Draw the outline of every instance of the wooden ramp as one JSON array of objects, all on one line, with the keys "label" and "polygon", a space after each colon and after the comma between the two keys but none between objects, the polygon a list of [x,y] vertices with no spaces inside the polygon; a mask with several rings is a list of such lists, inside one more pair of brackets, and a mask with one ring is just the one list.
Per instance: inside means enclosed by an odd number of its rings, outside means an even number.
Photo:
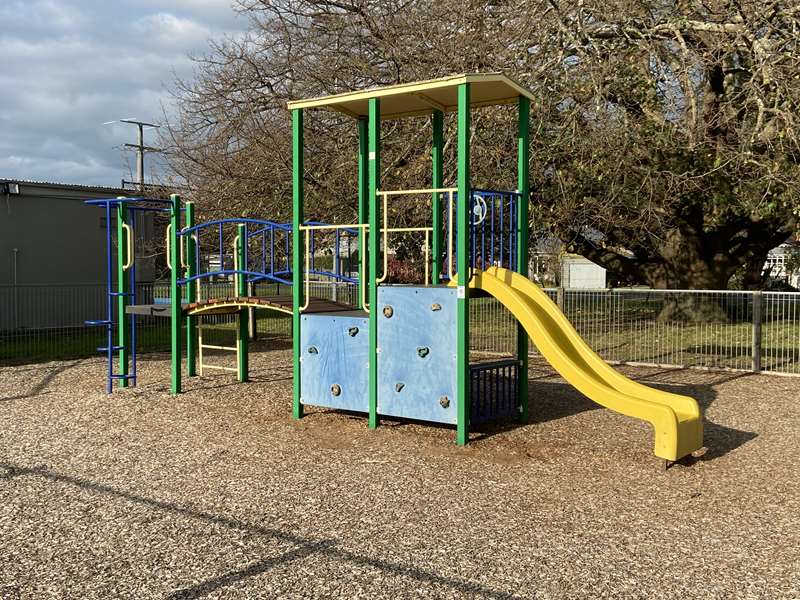
[{"label": "wooden ramp", "polygon": [[[237,296],[204,300],[182,305],[182,311],[187,315],[232,314],[246,308],[267,309],[292,314],[292,296]],[[319,298],[311,298],[307,309],[303,311],[304,314],[313,313],[351,311],[355,309],[351,306]],[[170,304],[147,304],[145,305],[131,305],[126,307],[126,312],[129,314],[170,317]]]}]

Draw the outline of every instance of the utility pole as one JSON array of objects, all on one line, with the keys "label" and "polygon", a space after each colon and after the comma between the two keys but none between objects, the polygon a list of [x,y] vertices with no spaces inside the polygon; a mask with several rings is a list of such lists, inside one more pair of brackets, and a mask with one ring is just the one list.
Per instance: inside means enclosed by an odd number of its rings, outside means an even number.
[{"label": "utility pole", "polygon": [[112,124],[118,122],[123,123],[132,124],[137,126],[137,144],[124,143],[124,147],[135,149],[137,153],[136,183],[141,193],[145,192],[145,180],[144,157],[146,152],[160,152],[161,150],[157,148],[146,146],[144,143],[144,129],[158,129],[158,125],[138,120],[134,118],[124,118],[104,123],[104,125]]}]

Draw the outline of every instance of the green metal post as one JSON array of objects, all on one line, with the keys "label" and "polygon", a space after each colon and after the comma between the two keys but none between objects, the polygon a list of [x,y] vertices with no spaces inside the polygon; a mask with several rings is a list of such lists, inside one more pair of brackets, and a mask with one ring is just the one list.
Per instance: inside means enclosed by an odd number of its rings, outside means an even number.
[{"label": "green metal post", "polygon": [[377,194],[380,184],[380,101],[376,98],[370,98],[368,102],[368,168],[369,190],[368,196],[369,206],[369,263],[368,290],[370,311],[369,316],[369,408],[368,428],[376,429],[379,423],[377,408],[378,398],[377,355],[377,334],[379,307],[377,281],[380,258],[381,220],[381,209]]},{"label": "green metal post", "polygon": [[[435,285],[439,283],[443,264],[443,229],[441,193],[435,191],[432,195],[432,247],[433,261],[431,277],[431,283]],[[444,114],[438,110],[433,113],[432,119],[433,133],[432,156],[432,187],[437,188],[443,187],[443,142]]]},{"label": "green metal post", "polygon": [[[240,382],[248,382],[249,360],[249,310],[243,307],[238,313],[237,346],[237,366],[238,378]],[[247,271],[246,256],[246,228],[245,224],[238,224],[237,229],[237,244],[236,249],[238,270]],[[243,297],[247,295],[246,275],[238,272],[235,276],[236,284],[236,296]]]},{"label": "green metal post", "polygon": [[[196,376],[197,330],[197,317],[187,315],[185,320],[186,332],[186,349],[187,371],[188,376]],[[196,255],[196,243],[193,235],[187,235],[183,241],[186,245],[186,255],[188,264],[186,275],[190,278],[197,274]],[[185,206],[185,222],[187,229],[195,225],[195,209],[194,202],[187,202]],[[197,281],[191,281],[187,282],[186,297],[188,304],[197,301]]]},{"label": "green metal post", "polygon": [[[366,119],[360,118],[358,122],[359,145],[358,168],[358,224],[367,224],[369,209],[368,195],[369,191],[368,166],[368,128]],[[367,274],[366,261],[362,255],[365,244],[364,238],[366,234],[363,229],[359,229],[358,236],[359,276],[359,291],[358,302],[361,309],[362,298],[365,297],[363,288],[367,285]]]},{"label": "green metal post", "polygon": [[[518,190],[520,194],[517,205],[517,271],[524,276],[528,276],[529,248],[529,233],[528,229],[530,188],[529,179],[529,127],[530,99],[524,96],[520,96],[518,106]],[[526,423],[529,417],[528,396],[528,349],[529,339],[526,330],[518,322],[517,343],[517,356],[520,363],[519,392],[520,420]]]},{"label": "green metal post", "polygon": [[[122,348],[118,351],[119,368],[118,373],[126,376],[129,372],[129,352],[128,348],[129,332],[128,318],[125,311],[128,300],[126,294],[130,291],[128,279],[124,266],[127,260],[128,232],[123,226],[126,222],[127,210],[124,204],[120,201],[117,212],[117,290],[120,295],[117,296],[118,326],[118,336],[117,345]],[[120,387],[124,388],[128,387],[128,381],[125,377],[118,380]]]},{"label": "green metal post", "polygon": [[170,197],[172,204],[170,218],[169,253],[169,261],[171,266],[170,275],[171,321],[171,393],[175,395],[181,392],[181,317],[182,311],[181,302],[182,298],[181,289],[178,282],[180,270],[180,255],[178,245],[178,234],[180,222],[180,196],[173,193]]},{"label": "green metal post", "polygon": [[469,215],[471,193],[470,182],[470,84],[464,83],[459,86],[458,91],[457,160],[457,178],[458,198],[456,209],[457,237],[456,241],[457,255],[457,392],[458,395],[456,444],[465,446],[469,439],[470,399],[469,370],[469,251],[470,228]]},{"label": "green metal post", "polygon": [[304,247],[301,235],[300,227],[304,220],[304,174],[303,113],[302,109],[294,109],[292,112],[293,204],[292,267],[293,284],[292,289],[293,305],[292,328],[293,352],[293,418],[300,419],[303,415],[303,406],[301,402],[300,372],[301,366],[300,357],[301,353],[300,342],[300,308],[303,304],[303,251]]}]

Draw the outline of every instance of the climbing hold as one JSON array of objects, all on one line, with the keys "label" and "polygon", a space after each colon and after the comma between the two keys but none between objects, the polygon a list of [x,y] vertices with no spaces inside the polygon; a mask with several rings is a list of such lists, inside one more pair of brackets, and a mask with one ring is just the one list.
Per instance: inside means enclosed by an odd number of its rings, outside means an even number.
[{"label": "climbing hold", "polygon": [[437,303],[435,303],[431,305],[431,310],[435,312],[436,311],[440,311],[442,307],[441,308],[441,304]]},{"label": "climbing hold", "polygon": [[405,384],[401,382],[397,382],[399,383],[396,383],[395,388],[396,392],[400,393],[405,386]]},{"label": "climbing hold", "polygon": [[337,384],[333,384],[330,389],[331,390],[331,394],[336,397],[340,395],[342,390],[341,391],[341,386]]},{"label": "climbing hold", "polygon": [[450,404],[450,399],[446,396],[441,396],[439,400],[439,404],[444,408],[448,408]]},{"label": "climbing hold", "polygon": [[383,313],[386,318],[391,318],[393,315],[393,309],[391,305],[388,305],[383,308]]},{"label": "climbing hold", "polygon": [[308,353],[311,354],[318,354],[318,349],[314,346],[310,346],[308,349]]},{"label": "climbing hold", "polygon": [[417,350],[419,357],[424,358],[430,353],[430,349],[427,347],[419,347]]},{"label": "climbing hold", "polygon": [[358,333],[360,328],[356,327],[351,327],[349,328],[348,329],[348,335],[351,337],[355,337]]}]

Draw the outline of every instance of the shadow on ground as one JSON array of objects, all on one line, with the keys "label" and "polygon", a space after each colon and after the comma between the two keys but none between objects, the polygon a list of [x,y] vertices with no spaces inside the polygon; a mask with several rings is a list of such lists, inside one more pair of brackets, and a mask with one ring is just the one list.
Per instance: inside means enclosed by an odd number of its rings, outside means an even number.
[{"label": "shadow on ground", "polygon": [[[535,375],[529,378],[529,395],[530,417],[528,424],[514,421],[482,424],[473,428],[476,440],[485,439],[520,428],[562,419],[588,411],[602,408],[553,373]],[[649,372],[633,379],[655,388],[678,394],[690,396],[697,401],[704,415],[718,395],[716,386],[739,378],[755,376],[751,373],[720,373],[703,378],[711,380],[706,383],[676,385],[652,380],[662,375],[674,376],[677,372],[689,372],[689,369],[666,369],[662,371]],[[757,437],[757,433],[737,429],[714,423],[704,417],[704,443],[707,449],[701,460],[713,460],[725,455]]]},{"label": "shadow on ground", "polygon": [[[702,384],[696,384],[674,385],[667,383],[648,381],[648,385],[667,391],[693,397],[698,403],[704,416],[704,441],[707,451],[701,458],[705,461],[714,460],[740,447],[758,436],[756,432],[741,430],[712,422],[705,417],[708,409],[717,398],[718,394],[716,387],[725,383],[739,379],[758,376],[753,373],[742,373],[718,372],[708,376],[712,381]],[[650,380],[662,374],[671,374],[677,371],[689,373],[689,369],[668,369],[655,373],[649,373],[643,378]]]},{"label": "shadow on ground", "polygon": [[[48,393],[50,385],[57,376],[76,365],[77,361],[65,363],[49,368],[31,387],[27,392],[13,396],[0,397],[0,402],[4,402],[31,398]],[[38,372],[43,369],[37,368],[30,371]]]},{"label": "shadow on ground", "polygon": [[233,530],[244,531],[294,545],[292,549],[280,555],[251,564],[242,569],[231,571],[176,591],[165,597],[172,599],[187,599],[200,598],[239,581],[264,573],[277,566],[318,554],[350,565],[370,567],[391,575],[407,577],[420,582],[436,584],[448,588],[457,595],[477,595],[487,598],[514,598],[514,595],[460,579],[442,576],[432,571],[419,568],[410,564],[383,560],[337,547],[337,540],[316,540],[307,538],[279,529],[266,527],[233,518],[186,507],[174,502],[158,500],[81,478],[59,473],[44,467],[28,468],[9,463],[0,463],[0,480],[12,480],[19,477],[38,477],[48,481],[71,485],[83,490],[102,495],[114,500],[121,500],[145,506],[169,514],[192,518]]}]

